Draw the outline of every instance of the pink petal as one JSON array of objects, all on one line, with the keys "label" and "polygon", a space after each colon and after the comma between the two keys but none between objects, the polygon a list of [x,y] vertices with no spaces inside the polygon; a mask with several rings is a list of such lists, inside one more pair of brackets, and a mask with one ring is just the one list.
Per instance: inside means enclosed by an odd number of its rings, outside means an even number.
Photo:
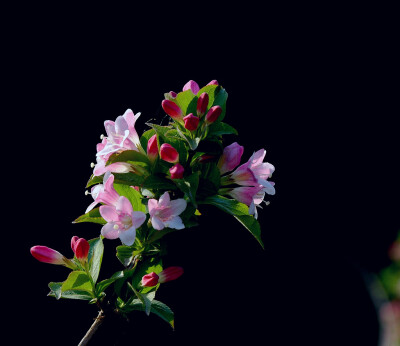
[{"label": "pink petal", "polygon": [[164,221],[165,226],[170,228],[177,229],[184,229],[185,227],[183,223],[181,218],[178,216],[176,216],[172,218],[172,219],[165,222]]},{"label": "pink petal", "polygon": [[249,162],[251,162],[251,168],[256,165],[258,165],[262,163],[266,154],[266,150],[265,149],[261,149],[256,152],[250,157]]},{"label": "pink petal", "polygon": [[119,237],[123,244],[129,246],[130,246],[134,243],[136,235],[136,231],[135,227],[132,227],[128,229],[120,232]]},{"label": "pink petal", "polygon": [[146,214],[142,212],[136,211],[135,210],[132,214],[132,225],[136,228],[138,228],[145,222],[146,218]]},{"label": "pink petal", "polygon": [[191,92],[196,95],[200,89],[198,84],[195,81],[191,80],[185,84],[183,88],[183,91],[189,90],[193,91]]},{"label": "pink petal", "polygon": [[182,199],[171,200],[170,205],[171,213],[176,216],[181,214],[186,208],[187,207],[187,203],[186,200]]},{"label": "pink petal", "polygon": [[165,207],[169,205],[170,201],[170,197],[168,192],[165,192],[160,198],[158,204],[159,207]]},{"label": "pink petal", "polygon": [[103,226],[101,230],[101,233],[105,238],[110,239],[117,239],[119,236],[119,229],[114,229],[115,222],[110,222]]},{"label": "pink petal", "polygon": [[131,203],[126,197],[122,196],[120,196],[117,202],[116,206],[116,210],[121,211],[124,213],[131,215],[132,215],[133,211],[133,209]]},{"label": "pink petal", "polygon": [[115,207],[107,205],[102,205],[99,210],[101,215],[107,222],[118,221],[119,219],[118,213],[116,211]]},{"label": "pink petal", "polygon": [[104,122],[104,126],[107,134],[107,136],[112,137],[112,136],[115,132],[115,122],[110,120],[108,120]]},{"label": "pink petal", "polygon": [[162,230],[165,226],[163,222],[162,223],[161,219],[156,216],[155,216],[151,218],[152,225],[154,229],[158,230]]},{"label": "pink petal", "polygon": [[155,199],[149,199],[148,204],[148,208],[150,216],[153,216],[156,211],[157,211],[158,205],[158,201]]}]

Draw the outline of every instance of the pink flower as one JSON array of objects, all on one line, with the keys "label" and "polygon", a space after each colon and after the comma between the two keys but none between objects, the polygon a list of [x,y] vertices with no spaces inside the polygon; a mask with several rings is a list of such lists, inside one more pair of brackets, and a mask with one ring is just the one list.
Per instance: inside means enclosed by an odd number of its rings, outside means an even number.
[{"label": "pink flower", "polygon": [[103,161],[99,161],[94,167],[94,169],[93,174],[96,176],[100,176],[105,173],[107,172],[114,173],[127,173],[131,171],[133,172],[132,167],[129,163],[123,162],[117,162],[110,164],[106,166],[105,163],[107,162]]},{"label": "pink flower", "polygon": [[169,169],[169,171],[171,175],[171,179],[182,179],[183,177],[184,171],[184,167],[178,163],[174,165],[174,166]]},{"label": "pink flower", "polygon": [[78,260],[82,261],[86,261],[87,259],[90,247],[88,241],[83,238],[80,238],[76,236],[73,236],[71,240],[71,247],[76,256]]},{"label": "pink flower", "polygon": [[197,115],[200,117],[204,115],[207,109],[209,101],[209,95],[205,92],[199,96],[197,103],[197,107],[196,112],[197,110]]},{"label": "pink flower", "polygon": [[141,282],[142,286],[147,287],[152,287],[157,285],[159,280],[159,276],[154,272],[152,272],[143,276]]},{"label": "pink flower", "polygon": [[217,80],[213,80],[211,81],[206,85],[219,85]]},{"label": "pink flower", "polygon": [[232,197],[238,201],[247,205],[248,206],[250,206],[253,202],[257,195],[261,192],[263,187],[261,186],[247,186],[245,187],[237,187],[232,189],[228,192],[226,194]]},{"label": "pink flower", "polygon": [[165,143],[161,145],[160,150],[160,156],[162,160],[172,163],[177,163],[179,160],[179,154],[176,149],[169,144],[167,143]]},{"label": "pink flower", "polygon": [[71,261],[67,259],[67,258],[57,251],[53,249],[43,246],[37,245],[39,246],[33,246],[30,250],[31,253],[34,258],[41,262],[47,263],[51,264],[62,265],[66,266],[70,268],[74,267]]},{"label": "pink flower", "polygon": [[104,205],[100,206],[100,214],[108,223],[102,227],[101,234],[108,239],[113,239],[120,238],[123,244],[130,246],[134,243],[136,235],[136,229],[144,223],[146,219],[146,214],[139,211],[133,211],[132,205],[126,197],[120,196],[115,206],[113,205]]},{"label": "pink flower", "polygon": [[216,106],[211,107],[207,114],[205,118],[205,122],[208,124],[212,124],[213,123],[218,119],[222,112],[222,108],[218,105]]},{"label": "pink flower", "polygon": [[162,107],[165,112],[173,119],[178,121],[182,119],[183,115],[182,111],[178,105],[174,102],[170,100],[163,100],[162,103]]},{"label": "pink flower", "polygon": [[148,140],[147,149],[147,154],[149,158],[152,162],[157,158],[158,154],[158,150],[157,135],[155,134]]},{"label": "pink flower", "polygon": [[148,202],[148,208],[153,228],[157,230],[161,230],[165,227],[176,229],[182,229],[185,227],[179,215],[186,209],[187,202],[183,199],[170,200],[169,192],[165,192],[160,198],[158,202],[156,199],[150,199]]},{"label": "pink flower", "polygon": [[195,81],[191,80],[185,84],[183,88],[183,91],[189,90],[193,91],[191,92],[196,95],[200,89],[198,84]]},{"label": "pink flower", "polygon": [[200,120],[199,117],[195,116],[191,113],[190,114],[186,116],[183,118],[184,122],[184,127],[190,131],[194,131],[197,129]]},{"label": "pink flower", "polygon": [[94,202],[89,205],[85,212],[86,214],[95,207],[99,203],[103,203],[109,205],[116,205],[119,198],[119,194],[115,190],[113,186],[114,176],[108,171],[104,176],[103,180],[103,184],[99,184],[94,186],[91,190],[91,194],[94,200]]},{"label": "pink flower", "polygon": [[223,153],[219,160],[217,165],[220,171],[221,175],[232,170],[239,165],[244,149],[244,147],[239,145],[236,141],[230,145],[224,148]]},{"label": "pink flower", "polygon": [[154,272],[144,275],[141,282],[143,287],[152,287],[158,284],[159,283],[163,283],[174,280],[180,277],[183,273],[184,272],[182,267],[168,267],[158,274],[158,275]]}]

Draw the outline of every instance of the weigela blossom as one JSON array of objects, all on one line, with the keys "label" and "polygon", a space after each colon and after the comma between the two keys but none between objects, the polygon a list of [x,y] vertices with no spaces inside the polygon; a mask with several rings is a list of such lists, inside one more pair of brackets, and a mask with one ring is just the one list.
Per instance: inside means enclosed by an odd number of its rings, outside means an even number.
[{"label": "weigela blossom", "polygon": [[34,258],[41,262],[58,265],[63,265],[72,268],[74,267],[71,261],[57,251],[53,249],[49,248],[45,246],[37,245],[39,246],[33,246],[30,250],[31,253]]},{"label": "weigela blossom", "polygon": [[136,121],[140,115],[140,113],[134,114],[130,108],[122,116],[118,116],[115,122],[108,120],[104,122],[107,137],[102,138],[102,142],[97,145],[96,164],[94,168],[94,175],[98,176],[105,172],[100,170],[99,169],[104,167],[109,158],[112,154],[128,150],[133,150],[138,151],[138,147],[140,143],[139,137],[135,128]]},{"label": "weigela blossom", "polygon": [[148,140],[147,149],[147,155],[152,162],[157,158],[158,154],[158,150],[157,135],[155,134]]},{"label": "weigela blossom", "polygon": [[184,167],[178,163],[174,165],[174,166],[169,169],[169,171],[171,175],[171,179],[182,179],[183,177],[184,171]]},{"label": "weigela blossom", "polygon": [[147,287],[152,287],[158,284],[159,283],[163,283],[174,280],[178,278],[182,275],[184,271],[182,267],[168,267],[159,273],[158,275],[154,272],[147,274],[143,276],[141,282],[142,286]]},{"label": "weigela blossom", "polygon": [[103,178],[103,184],[98,184],[91,188],[91,194],[94,200],[88,207],[85,212],[86,214],[95,207],[99,203],[103,203],[109,205],[116,205],[119,198],[119,194],[116,191],[113,186],[114,180],[114,175],[107,171]]},{"label": "weigela blossom", "polygon": [[117,201],[116,205],[104,205],[100,206],[100,214],[108,223],[102,227],[101,234],[108,239],[115,239],[120,238],[123,244],[130,246],[134,243],[136,235],[136,229],[140,227],[146,220],[146,214],[139,211],[134,211],[131,204],[127,198],[123,196],[120,196]]},{"label": "weigela blossom", "polygon": [[160,150],[160,158],[165,161],[171,163],[177,163],[179,160],[179,154],[175,148],[171,145],[167,143],[165,143],[161,145]]},{"label": "weigela blossom", "polygon": [[181,120],[182,120],[183,115],[182,111],[178,105],[174,102],[170,100],[167,99],[162,101],[162,106],[163,110],[173,119],[178,121]]},{"label": "weigela blossom", "polygon": [[184,126],[187,130],[191,131],[195,131],[197,128],[199,124],[200,119],[192,113],[189,114],[183,118],[184,122]]},{"label": "weigela blossom", "polygon": [[86,261],[89,253],[90,246],[87,240],[86,239],[77,237],[78,236],[73,236],[71,240],[71,247],[77,259],[81,261]]},{"label": "weigela blossom", "polygon": [[149,199],[148,204],[148,208],[153,228],[157,230],[161,230],[166,227],[177,229],[181,229],[185,228],[181,218],[179,216],[186,208],[187,202],[183,199],[170,200],[169,192],[165,192],[158,201],[155,199]]},{"label": "weigela blossom", "polygon": [[224,148],[223,153],[220,158],[217,164],[218,167],[222,176],[224,174],[227,172],[231,171],[240,164],[241,157],[243,153],[244,149],[244,147],[239,145],[236,141],[230,145]]}]

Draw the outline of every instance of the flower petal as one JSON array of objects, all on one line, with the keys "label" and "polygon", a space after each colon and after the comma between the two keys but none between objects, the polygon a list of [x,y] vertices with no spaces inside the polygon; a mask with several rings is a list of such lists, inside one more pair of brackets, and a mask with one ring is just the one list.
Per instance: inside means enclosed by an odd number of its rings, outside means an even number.
[{"label": "flower petal", "polygon": [[155,199],[149,199],[148,204],[148,208],[150,216],[153,216],[156,211],[158,207],[158,201]]},{"label": "flower petal", "polygon": [[130,201],[125,197],[124,196],[120,196],[117,202],[116,206],[116,210],[121,211],[124,213],[131,215],[132,215],[133,211],[133,208]]},{"label": "flower petal", "polygon": [[101,232],[101,233],[105,238],[110,239],[116,239],[119,237],[119,233],[120,233],[119,229],[114,229],[115,222],[110,222],[108,223],[102,227]]},{"label": "flower petal", "polygon": [[170,201],[170,197],[168,192],[165,192],[160,198],[158,204],[159,207],[164,207],[169,205]]},{"label": "flower petal", "polygon": [[162,223],[161,219],[156,216],[155,216],[151,218],[152,225],[154,229],[158,230],[162,230],[165,226],[163,222]]},{"label": "flower petal", "polygon": [[99,210],[101,215],[107,222],[118,221],[119,219],[119,217],[116,211],[115,207],[106,205],[102,205]]},{"label": "flower petal", "polygon": [[170,227],[168,228],[179,229],[184,229],[185,227],[183,223],[181,218],[178,216],[176,216],[171,219],[171,220],[164,222],[165,226]]},{"label": "flower petal", "polygon": [[251,162],[251,168],[254,166],[258,165],[262,163],[266,154],[266,150],[265,149],[261,149],[256,152],[250,157],[249,162]]},{"label": "flower petal", "polygon": [[119,237],[123,244],[129,246],[130,246],[134,243],[136,235],[136,231],[135,227],[132,227],[128,229],[120,232]]},{"label": "flower petal", "polygon": [[175,199],[177,200],[173,200],[170,202],[171,214],[173,214],[175,216],[179,215],[186,209],[187,205],[187,204],[186,200],[182,199]]},{"label": "flower petal", "polygon": [[134,211],[132,214],[132,224],[135,228],[139,228],[145,221],[146,219],[146,214],[142,212],[138,211]]}]

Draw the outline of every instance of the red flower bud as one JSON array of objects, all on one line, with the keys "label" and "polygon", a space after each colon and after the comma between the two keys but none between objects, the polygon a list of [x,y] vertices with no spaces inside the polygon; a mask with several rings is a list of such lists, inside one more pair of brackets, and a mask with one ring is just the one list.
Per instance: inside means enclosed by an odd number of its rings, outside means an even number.
[{"label": "red flower bud", "polygon": [[206,85],[219,85],[217,80],[213,80],[211,81]]},{"label": "red flower bud", "polygon": [[154,272],[153,272],[143,276],[141,282],[142,286],[147,287],[152,287],[158,284],[159,278],[159,276]]},{"label": "red flower bud", "polygon": [[165,143],[161,145],[160,150],[160,156],[162,160],[172,163],[177,163],[179,160],[179,154],[176,149],[169,144],[167,143]]},{"label": "red flower bud", "polygon": [[173,91],[168,92],[170,93],[165,93],[164,95],[165,99],[170,100],[171,100],[171,101],[175,99],[177,95],[178,94]]},{"label": "red flower bud", "polygon": [[169,170],[172,179],[182,179],[184,172],[184,167],[178,163],[169,169]]},{"label": "red flower bud", "polygon": [[209,95],[205,92],[203,93],[202,93],[198,99],[197,104],[197,115],[200,117],[205,114],[206,111],[208,106],[209,100]]},{"label": "red flower bud", "polygon": [[65,258],[62,254],[55,250],[47,247],[45,246],[35,246],[30,249],[31,254],[34,258],[41,262],[59,265],[66,265],[69,260]]},{"label": "red flower bud", "polygon": [[191,112],[190,114],[189,114],[183,118],[184,122],[184,127],[189,130],[192,131],[196,130],[198,126],[199,122],[200,119],[192,114]]},{"label": "red flower bud", "polygon": [[157,158],[158,154],[158,148],[157,137],[155,133],[148,141],[147,148],[147,154],[150,160],[153,161]]},{"label": "red flower bud", "polygon": [[170,100],[163,100],[162,103],[162,107],[167,114],[172,118],[175,120],[181,120],[183,115],[182,111],[176,103]]},{"label": "red flower bud", "polygon": [[215,158],[215,156],[206,154],[205,154],[201,156],[200,156],[198,160],[199,163],[205,163],[213,161]]},{"label": "red flower bud", "polygon": [[183,268],[179,267],[169,267],[165,269],[160,273],[158,274],[159,278],[158,282],[160,283],[164,283],[169,281],[174,280],[180,277],[183,273]]},{"label": "red flower bud", "polygon": [[73,236],[71,240],[71,247],[76,256],[78,260],[83,261],[87,259],[90,247],[88,241],[83,238],[80,238],[76,236]]},{"label": "red flower bud", "polygon": [[222,113],[222,109],[219,105],[211,107],[206,116],[205,121],[208,124],[214,123]]}]

